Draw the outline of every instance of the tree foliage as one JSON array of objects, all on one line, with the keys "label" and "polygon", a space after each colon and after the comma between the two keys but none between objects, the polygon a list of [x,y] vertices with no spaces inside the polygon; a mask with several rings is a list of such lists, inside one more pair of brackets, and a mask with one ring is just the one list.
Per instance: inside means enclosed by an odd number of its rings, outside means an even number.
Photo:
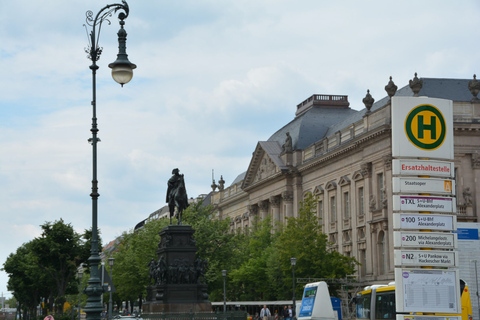
[{"label": "tree foliage", "polygon": [[42,298],[51,302],[50,310],[52,310],[53,302],[59,307],[57,313],[63,313],[63,304],[66,294],[77,292],[77,281],[75,277],[78,266],[83,262],[87,261],[89,255],[88,240],[88,234],[80,235],[74,231],[73,226],[60,219],[52,223],[47,222],[41,226],[42,230],[41,236],[19,247],[15,253],[10,254],[3,266],[3,270],[9,275],[8,288],[20,304],[24,306],[23,310],[31,310],[31,314],[35,314],[36,307]]},{"label": "tree foliage", "polygon": [[[310,192],[306,197],[304,201],[301,202],[297,217],[288,218],[288,224],[279,235],[278,240],[275,244],[275,250],[278,261],[278,272],[283,275],[284,281],[280,282],[278,288],[277,296],[285,298],[293,296],[281,293],[290,292],[293,284],[293,271],[290,258],[295,257],[297,261],[295,268],[296,277],[311,278],[341,278],[354,273],[357,264],[354,258],[344,256],[338,252],[329,248],[326,234],[322,233],[322,229],[319,219],[316,215],[316,199]],[[303,287],[298,286],[296,296],[301,296]]]},{"label": "tree foliage", "polygon": [[123,301],[134,301],[146,294],[146,288],[150,282],[148,263],[153,259],[157,260],[156,253],[160,239],[159,233],[163,227],[167,226],[167,219],[154,220],[147,223],[141,229],[124,233],[117,252],[112,255],[115,259],[115,263],[113,269],[113,280],[116,290],[116,294],[121,297]]},{"label": "tree foliage", "polygon": [[[310,194],[301,202],[297,217],[289,217],[285,225],[276,222],[274,228],[272,221],[268,218],[261,221],[255,219],[249,229],[239,233],[232,232],[229,220],[211,219],[214,208],[198,202],[192,204],[184,213],[184,224],[192,225],[197,249],[197,257],[207,260],[206,279],[211,302],[223,300],[223,280],[222,270],[227,270],[227,300],[236,301],[284,300],[292,298],[293,272],[290,258],[296,257],[295,278],[342,278],[355,272],[356,260],[336,252],[322,232],[321,224],[316,214],[316,199]],[[42,235],[23,245],[8,257],[3,266],[9,277],[8,287],[25,310],[34,309],[42,298],[49,298],[61,306],[67,294],[78,294],[78,280],[74,277],[81,262],[86,262],[90,254],[91,231],[86,230],[83,235],[76,234],[71,224],[65,224],[61,219],[52,223],[47,222],[42,226]],[[148,264],[152,259],[156,260],[161,230],[169,224],[170,219],[150,220],[140,230],[126,232],[121,236],[117,250],[104,258],[114,257],[113,280],[116,290],[114,297],[116,301],[127,301],[132,302],[145,296],[147,286],[151,284]],[[295,295],[300,298],[303,287],[297,285]],[[89,280],[84,277],[84,284]],[[70,300],[75,301],[73,295]]]},{"label": "tree foliage", "polygon": [[190,224],[195,231],[194,236],[198,250],[197,257],[207,260],[208,266],[206,277],[209,293],[212,300],[220,300],[223,296],[223,283],[222,270],[231,270],[232,266],[235,265],[239,249],[236,243],[236,236],[230,232],[230,226],[229,221],[225,220],[211,219],[211,216],[214,210],[211,205],[206,206],[200,201],[190,205],[184,213],[184,219],[186,224]]}]

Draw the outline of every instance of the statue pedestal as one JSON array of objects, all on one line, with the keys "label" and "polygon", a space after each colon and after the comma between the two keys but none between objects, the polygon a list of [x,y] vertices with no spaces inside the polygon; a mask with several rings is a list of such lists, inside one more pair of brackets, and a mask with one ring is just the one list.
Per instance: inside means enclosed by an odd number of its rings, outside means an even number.
[{"label": "statue pedestal", "polygon": [[211,311],[211,304],[208,299],[207,288],[204,277],[205,269],[205,265],[204,261],[195,257],[197,249],[193,235],[195,231],[188,225],[171,225],[160,231],[161,240],[158,246],[157,252],[158,260],[154,266],[155,284],[147,289],[147,300],[142,307],[142,312],[146,314],[164,312],[207,312]]}]

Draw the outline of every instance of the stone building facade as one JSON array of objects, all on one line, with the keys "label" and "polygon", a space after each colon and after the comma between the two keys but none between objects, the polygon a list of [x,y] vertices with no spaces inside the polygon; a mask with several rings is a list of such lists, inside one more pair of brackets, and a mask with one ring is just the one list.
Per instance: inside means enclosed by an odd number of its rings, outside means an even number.
[{"label": "stone building facade", "polygon": [[[230,219],[232,230],[245,229],[252,225],[254,217],[264,218],[270,216],[274,225],[296,215],[301,201],[308,192],[318,196],[317,212],[332,249],[356,258],[361,264],[357,270],[358,280],[365,283],[384,283],[394,278],[392,189],[392,147],[391,126],[392,122],[390,101],[392,96],[423,96],[453,100],[455,169],[457,189],[457,221],[462,222],[478,222],[480,210],[480,120],[480,100],[476,98],[480,85],[475,79],[440,79],[428,78],[418,79],[416,75],[409,85],[397,90],[391,79],[386,88],[387,96],[375,103],[369,92],[363,101],[366,109],[357,111],[350,108],[347,96],[335,95],[314,95],[297,105],[294,119],[272,135],[269,140],[258,142],[247,170],[243,173],[228,187],[214,190],[211,200],[215,207],[217,218]],[[216,189],[215,183],[211,186]]]}]

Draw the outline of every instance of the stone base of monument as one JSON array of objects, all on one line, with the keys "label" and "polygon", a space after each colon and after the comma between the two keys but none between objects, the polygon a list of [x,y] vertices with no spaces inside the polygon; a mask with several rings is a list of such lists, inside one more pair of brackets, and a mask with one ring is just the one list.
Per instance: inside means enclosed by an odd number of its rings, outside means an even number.
[{"label": "stone base of monument", "polygon": [[150,262],[150,274],[155,284],[148,287],[146,301],[142,306],[142,314],[150,314],[166,312],[211,312],[211,305],[207,293],[207,286],[205,283],[205,274],[206,262],[196,256],[197,247],[193,235],[195,231],[188,225],[171,225],[160,231],[161,240],[158,246],[157,255],[159,260]]}]

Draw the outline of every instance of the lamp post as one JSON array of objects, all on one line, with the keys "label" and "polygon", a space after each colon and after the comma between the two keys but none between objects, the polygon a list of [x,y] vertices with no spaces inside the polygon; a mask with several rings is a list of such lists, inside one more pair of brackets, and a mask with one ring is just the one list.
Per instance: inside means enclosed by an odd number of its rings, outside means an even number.
[{"label": "lamp post", "polygon": [[224,303],[223,310],[225,314],[226,312],[226,288],[225,283],[227,272],[227,270],[222,270],[223,282],[223,291]]},{"label": "lamp post", "polygon": [[81,318],[81,280],[83,276],[83,268],[81,265],[82,269],[79,269],[78,273],[77,274],[79,281],[79,295],[78,312],[78,320],[82,319]]},{"label": "lamp post", "polygon": [[115,259],[113,258],[109,258],[108,261],[110,268],[110,281],[112,282],[112,286],[110,287],[109,302],[109,311],[108,318],[111,319],[112,319],[112,306],[113,302],[112,301],[113,277],[112,278],[113,271],[113,267]]},{"label": "lamp post", "polygon": [[293,308],[292,306],[293,312],[294,317],[296,313],[296,307],[295,290],[295,267],[297,259],[294,257],[293,257],[289,260],[291,261],[293,276]]},{"label": "lamp post", "polygon": [[103,289],[99,275],[99,264],[101,260],[99,255],[98,240],[98,228],[97,224],[98,216],[98,199],[99,195],[98,191],[97,168],[97,144],[100,140],[97,136],[98,131],[96,113],[96,72],[99,68],[96,63],[99,59],[103,48],[98,46],[99,33],[103,22],[106,21],[110,24],[109,18],[119,10],[123,11],[118,14],[120,29],[118,32],[119,51],[117,56],[117,60],[109,65],[112,70],[112,76],[114,80],[122,85],[130,81],[133,75],[133,70],[137,66],[129,62],[126,52],[126,37],[127,33],[124,29],[124,19],[128,18],[129,10],[127,2],[122,0],[122,4],[110,4],[101,9],[93,19],[93,11],[87,11],[85,28],[88,29],[87,25],[92,28],[89,39],[89,46],[86,50],[88,57],[92,63],[89,68],[92,70],[92,105],[93,109],[92,126],[91,131],[93,137],[88,140],[92,145],[93,160],[92,181],[92,191],[90,195],[92,199],[92,226],[91,255],[88,260],[90,268],[90,278],[85,293],[88,297],[85,309],[87,320],[100,320],[103,309],[101,302],[101,297],[103,293]]}]

